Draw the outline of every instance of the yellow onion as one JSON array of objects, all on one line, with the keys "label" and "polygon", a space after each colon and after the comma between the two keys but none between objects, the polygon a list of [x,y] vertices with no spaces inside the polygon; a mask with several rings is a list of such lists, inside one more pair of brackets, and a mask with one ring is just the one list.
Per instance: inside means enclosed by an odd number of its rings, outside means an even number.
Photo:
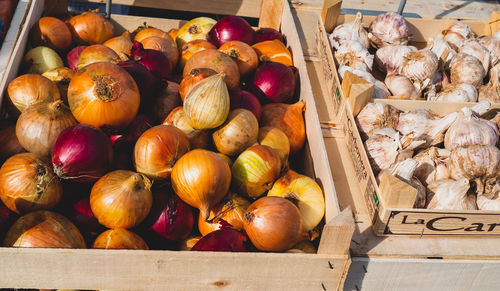
[{"label": "yellow onion", "polygon": [[94,242],[93,247],[95,249],[131,249],[148,250],[149,248],[144,240],[138,235],[132,232],[122,228],[118,228],[114,229],[111,229],[104,232],[99,235]]},{"label": "yellow onion", "polygon": [[75,73],[74,71],[66,67],[61,67],[57,68],[45,71],[42,75],[43,76],[56,83],[57,86],[59,90],[61,97],[61,98],[67,105],[67,93],[69,84],[72,78],[74,77]]},{"label": "yellow onion", "polygon": [[189,123],[184,113],[182,105],[173,109],[166,118],[163,122],[163,124],[173,126],[179,129],[185,133],[193,149],[200,148],[207,148],[208,146],[210,136],[209,131],[201,130],[194,129]]},{"label": "yellow onion", "polygon": [[4,163],[0,169],[0,197],[3,203],[11,210],[20,214],[42,209],[51,209],[60,201],[63,191],[61,182],[53,172],[51,165],[46,161],[39,158],[35,155],[31,153],[20,153],[11,157]]},{"label": "yellow onion", "polygon": [[16,128],[16,135],[21,145],[30,152],[42,157],[49,157],[56,139],[63,130],[77,123],[70,110],[60,99],[50,103],[46,102],[32,105],[22,112],[17,121]]},{"label": "yellow onion", "polygon": [[279,155],[276,151],[269,147],[264,145],[254,145],[242,152],[234,162],[232,168],[233,184],[238,193],[244,194],[249,196],[252,198],[256,198],[260,196],[270,189],[275,180],[277,179],[280,173],[281,164]]},{"label": "yellow onion", "polygon": [[145,24],[144,26],[139,27],[136,31],[135,38],[134,36],[134,41],[141,42],[146,38],[153,36],[159,37],[167,39],[173,39],[169,33],[157,28],[149,26],[150,25]]},{"label": "yellow onion", "polygon": [[176,67],[179,57],[179,53],[176,45],[174,39],[167,39],[168,35],[165,37],[151,36],[144,39],[140,41],[143,45],[144,49],[152,49],[160,51],[165,55],[170,62],[172,69]]},{"label": "yellow onion", "polygon": [[256,52],[251,46],[246,43],[239,41],[233,40],[235,41],[229,41],[220,46],[219,51],[224,53],[231,57],[235,61],[238,66],[239,70],[241,76],[244,77],[248,76],[255,71],[259,63],[259,59]]},{"label": "yellow onion", "polygon": [[215,128],[225,122],[229,112],[230,104],[229,93],[223,79],[224,75],[222,72],[202,80],[193,86],[189,91],[184,101],[183,107],[186,117],[193,128],[202,130]]},{"label": "yellow onion", "polygon": [[215,25],[216,21],[213,19],[206,17],[197,17],[184,24],[178,31],[176,37],[177,47],[181,48],[184,44],[190,41],[197,39],[206,39],[206,35],[211,29]]},{"label": "yellow onion", "polygon": [[198,40],[193,40],[184,44],[180,50],[181,55],[180,56],[180,68],[182,71],[187,61],[196,53],[203,50],[210,49],[216,49],[218,48],[208,41],[204,39],[196,39]]},{"label": "yellow onion", "polygon": [[285,170],[288,166],[288,158],[290,150],[290,144],[287,135],[280,129],[276,127],[270,126],[264,126],[259,129],[258,143],[262,145],[268,146],[275,150],[279,154],[281,162],[282,170]]},{"label": "yellow onion", "polygon": [[26,74],[18,77],[9,84],[7,90],[9,98],[15,107],[21,112],[29,106],[41,102],[51,102],[60,99],[60,94],[56,84],[45,77],[37,74]]},{"label": "yellow onion", "polygon": [[19,218],[12,226],[6,234],[3,245],[7,247],[47,248],[86,248],[84,239],[79,231],[67,218],[60,214],[54,212],[41,210],[29,213]]},{"label": "yellow onion", "polygon": [[246,109],[234,109],[229,114],[228,118],[224,124],[215,131],[212,135],[214,143],[218,151],[229,156],[232,156],[238,154],[250,146],[256,143],[259,131],[258,126],[258,122],[254,114],[250,111]]},{"label": "yellow onion", "polygon": [[229,90],[230,89],[235,89],[239,86],[240,82],[240,75],[238,66],[234,60],[229,56],[224,53],[219,51],[215,49],[207,49],[198,52],[193,55],[186,63],[183,70],[183,77],[186,77],[193,69],[204,68],[208,68],[213,70],[219,73],[224,73],[224,80]]},{"label": "yellow onion", "polygon": [[158,125],[147,130],[140,136],[135,145],[134,152],[134,164],[138,172],[144,174],[150,178],[160,180],[169,178],[173,167],[177,160],[184,154],[190,150],[190,144],[186,135],[179,129],[175,127],[167,125]]},{"label": "yellow onion", "polygon": [[159,95],[154,98],[151,106],[152,116],[155,120],[159,122],[164,120],[175,107],[182,106],[182,101],[179,92],[179,84],[169,81],[164,81],[167,86],[163,89]]},{"label": "yellow onion", "polygon": [[97,9],[93,11],[90,11],[74,16],[67,21],[69,27],[72,33],[73,37],[78,43],[87,44],[100,44],[104,42],[113,36],[114,32],[114,28],[110,21],[106,19],[103,15],[96,13]]},{"label": "yellow onion", "polygon": [[211,210],[209,218],[212,222],[206,222],[200,215],[198,221],[198,228],[201,234],[204,236],[211,232],[219,229],[225,226],[223,221],[230,224],[232,228],[239,230],[243,230],[243,224],[244,214],[250,204],[250,202],[244,198],[233,192],[229,192],[228,196],[224,199]]},{"label": "yellow onion", "polygon": [[21,153],[26,151],[21,145],[17,139],[15,125],[10,125],[0,130],[0,163],[3,163],[8,158],[16,154]]},{"label": "yellow onion", "polygon": [[108,62],[116,64],[120,62],[120,58],[118,54],[112,49],[106,46],[99,44],[95,44],[97,45],[92,45],[85,48],[81,53],[78,58],[77,65],[77,70],[80,71],[86,66],[93,63],[104,62]]},{"label": "yellow onion", "polygon": [[224,159],[228,164],[230,168],[232,168],[233,162],[231,158],[224,154],[220,153],[215,153]]},{"label": "yellow onion", "polygon": [[274,184],[266,196],[279,196],[290,200],[296,203],[301,213],[303,221],[303,226],[305,231],[309,231],[315,228],[323,218],[325,213],[325,203],[322,190],[318,184],[311,178],[297,173],[292,170],[288,170],[285,174],[280,177]]},{"label": "yellow onion", "polygon": [[48,70],[64,66],[62,59],[60,57],[55,50],[44,46],[39,46],[32,49],[27,52],[23,59],[23,63],[24,71],[28,73],[37,74],[41,74]]},{"label": "yellow onion", "polygon": [[187,153],[179,159],[172,169],[171,182],[174,190],[181,199],[188,204],[199,209],[201,217],[207,221],[211,210],[228,192],[231,181],[231,171],[226,161],[215,153],[207,150],[200,149],[196,149]]},{"label": "yellow onion", "polygon": [[285,252],[290,253],[308,253],[313,254],[317,253],[317,251],[313,244],[309,241],[308,241],[305,240],[298,243],[290,249]]},{"label": "yellow onion", "polygon": [[103,44],[103,45],[112,49],[119,57],[122,61],[126,61],[129,60],[129,56],[131,56],[131,51],[133,44],[131,40],[130,32],[126,30],[120,35],[107,40]]},{"label": "yellow onion", "polygon": [[183,251],[190,251],[195,244],[203,237],[199,235],[193,235],[184,240],[180,242],[180,250]]},{"label": "yellow onion", "polygon": [[99,223],[109,228],[130,228],[139,224],[147,217],[152,205],[151,181],[144,175],[130,171],[124,170],[116,170],[105,175],[98,180],[92,188],[90,196],[90,205],[91,209]]},{"label": "yellow onion", "polygon": [[274,103],[263,106],[261,118],[261,126],[273,126],[280,129],[288,136],[290,145],[290,153],[293,154],[297,153],[303,146],[305,141],[305,126],[302,114],[305,107],[305,102],[302,100],[294,104]]},{"label": "yellow onion", "polygon": [[202,80],[210,76],[217,74],[217,72],[211,69],[207,68],[198,68],[191,70],[188,75],[184,76],[180,83],[179,88],[179,93],[182,100],[183,102],[187,94],[192,87],[197,83]]}]

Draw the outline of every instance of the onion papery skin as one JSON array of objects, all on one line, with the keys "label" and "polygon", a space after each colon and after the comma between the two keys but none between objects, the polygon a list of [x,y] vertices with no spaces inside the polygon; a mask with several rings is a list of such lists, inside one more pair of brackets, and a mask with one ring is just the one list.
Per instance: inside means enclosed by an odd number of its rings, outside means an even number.
[{"label": "onion papery skin", "polygon": [[69,84],[72,78],[74,77],[75,73],[74,71],[66,67],[62,67],[53,69],[46,71],[41,75],[56,83],[60,93],[61,98],[67,105],[67,93]]},{"label": "onion papery skin", "polygon": [[266,62],[257,68],[252,82],[250,87],[252,92],[263,101],[282,102],[286,102],[293,98],[296,84],[296,79],[292,69],[280,63],[274,62]]},{"label": "onion papery skin", "polygon": [[159,78],[142,65],[132,60],[129,60],[118,63],[118,67],[119,66],[127,71],[134,80],[138,88],[140,95],[141,102],[140,107],[141,111],[146,111],[151,105],[153,99],[158,93],[165,85]]},{"label": "onion papery skin", "polygon": [[62,59],[56,51],[50,48],[43,46],[39,46],[29,50],[25,55],[22,62],[22,67],[24,72],[35,74],[41,74],[48,70],[64,66]]},{"label": "onion papery skin", "polygon": [[215,153],[207,150],[199,149],[195,149],[182,156],[173,167],[171,179],[173,188],[177,195],[185,202],[193,207],[198,208],[203,218],[207,220],[211,209],[227,194],[231,181],[231,171],[226,161]]},{"label": "onion papery skin", "polygon": [[213,49],[205,49],[207,50],[200,51],[193,55],[187,62],[184,68],[183,73],[183,77],[186,77],[193,69],[200,68],[208,68],[213,70],[219,73],[223,72],[225,75],[224,80],[228,88],[229,89],[233,89],[238,87],[240,82],[240,75],[238,65],[233,61],[231,57],[217,50]]},{"label": "onion papery skin", "polygon": [[68,90],[68,102],[71,110],[76,119],[81,123],[91,125],[96,127],[107,126],[118,129],[126,127],[134,118],[138,110],[140,102],[140,97],[137,85],[131,76],[125,70],[114,64],[101,62],[88,65],[71,80]]},{"label": "onion papery skin", "polygon": [[238,41],[228,41],[221,46],[218,50],[224,53],[231,57],[235,61],[238,66],[241,78],[245,78],[254,72],[258,65],[259,61],[257,54],[252,47],[245,43]]},{"label": "onion papery skin", "polygon": [[145,39],[153,36],[163,38],[167,40],[173,40],[171,36],[166,32],[160,29],[146,25],[147,26],[139,27],[135,34],[134,41],[141,42]]},{"label": "onion papery skin", "polygon": [[99,223],[109,228],[131,228],[141,223],[147,216],[152,206],[152,194],[150,190],[152,183],[147,177],[141,174],[130,171],[122,170],[116,170],[105,175],[96,182],[92,188],[90,196],[90,206]]},{"label": "onion papery skin", "polygon": [[194,85],[200,81],[213,75],[217,74],[217,72],[211,69],[207,68],[196,68],[190,71],[188,75],[184,76],[179,86],[179,93],[182,100],[183,102],[189,91]]},{"label": "onion papery skin", "polygon": [[151,36],[141,40],[142,46],[143,44],[144,49],[151,49],[161,51],[170,62],[172,68],[175,68],[177,65],[179,57],[179,52],[175,43],[172,39],[168,40],[165,38],[155,36]]},{"label": "onion papery skin", "polygon": [[71,113],[70,109],[65,105],[61,99],[50,103],[45,102],[32,105],[22,112],[16,123],[16,135],[21,145],[30,152],[42,157],[49,157],[56,139],[63,130],[78,123]]},{"label": "onion papery skin", "polygon": [[240,193],[248,196],[252,198],[256,198],[262,195],[268,190],[269,190],[274,182],[279,177],[281,166],[280,158],[277,152],[268,146],[260,145],[254,145],[242,152],[234,162],[232,168],[233,186],[237,193]]},{"label": "onion papery skin", "polygon": [[152,49],[145,49],[142,44],[136,41],[133,45],[132,50],[132,59],[146,67],[148,70],[161,79],[165,79],[169,77],[173,69],[173,65],[163,52]]},{"label": "onion papery skin", "polygon": [[17,109],[21,112],[31,105],[42,102],[48,102],[55,101],[60,99],[60,94],[56,84],[45,77],[37,74],[26,74],[18,77],[9,84],[7,90],[10,100]]},{"label": "onion papery skin", "polygon": [[295,154],[302,148],[305,142],[305,126],[302,113],[305,107],[305,103],[303,100],[291,105],[280,103],[268,104],[262,107],[263,109],[260,121],[261,126],[273,126],[280,129],[288,136],[290,144],[290,154]]},{"label": "onion papery skin", "polygon": [[206,39],[207,34],[216,23],[214,19],[206,17],[198,17],[189,21],[182,26],[177,33],[176,40],[178,48],[183,48],[184,44],[197,39]]},{"label": "onion papery skin", "polygon": [[131,39],[130,32],[126,30],[125,32],[124,32],[120,35],[107,40],[103,44],[103,45],[112,49],[119,57],[122,61],[127,61],[131,55],[131,51],[133,43],[132,43]]},{"label": "onion papery skin", "polygon": [[215,231],[224,227],[228,224],[233,228],[237,230],[243,230],[243,224],[244,214],[250,204],[250,202],[244,198],[238,195],[231,191],[219,204],[210,211],[209,219],[214,219],[212,223],[206,221],[200,216],[198,216],[198,229],[200,233],[204,236],[211,232]]},{"label": "onion papery skin", "polygon": [[26,214],[18,219],[12,226],[7,233],[6,237],[3,244],[6,247],[48,248],[86,248],[85,242],[83,237],[79,231],[67,218],[60,214],[49,211],[41,210]]},{"label": "onion papery skin", "polygon": [[258,143],[262,145],[268,146],[275,150],[280,156],[282,171],[287,170],[288,166],[288,159],[290,151],[290,145],[289,140],[286,134],[280,129],[276,127],[268,126],[264,126],[259,129]]},{"label": "onion papery skin", "polygon": [[3,164],[6,159],[16,154],[26,152],[26,150],[22,147],[17,138],[15,131],[16,125],[10,125],[0,130],[0,163]]},{"label": "onion papery skin", "polygon": [[182,105],[178,107],[174,108],[163,122],[163,124],[173,126],[178,128],[185,133],[190,142],[192,149],[201,148],[207,148],[209,144],[210,136],[210,131],[200,130],[194,129],[189,123],[184,113]]},{"label": "onion papery skin", "polygon": [[296,244],[305,238],[302,223],[301,215],[298,208],[293,203],[282,197],[267,196],[259,199],[250,205],[245,214],[244,225],[244,229],[254,246],[261,251],[273,251],[277,252],[284,251],[291,248]]},{"label": "onion papery skin", "polygon": [[236,155],[257,142],[259,127],[258,121],[252,112],[246,109],[236,109],[231,111],[225,123],[216,130],[212,135],[214,143],[218,151],[226,155],[231,156]]},{"label": "onion papery skin", "polygon": [[280,41],[284,44],[286,44],[286,39],[284,35],[278,31],[272,28],[261,28],[256,31],[255,36],[255,42],[258,43],[264,41],[276,39]]},{"label": "onion papery skin", "polygon": [[86,66],[90,64],[101,62],[108,62],[116,64],[120,62],[121,60],[117,53],[112,49],[106,46],[99,44],[95,44],[97,45],[92,45],[85,48],[80,54],[78,58],[77,65],[77,71],[81,70]]},{"label": "onion papery skin", "polygon": [[55,172],[60,178],[82,183],[93,182],[97,180],[105,174],[110,167],[113,157],[112,147],[108,137],[100,130],[92,126],[80,124],[67,128],[61,132],[53,146],[52,153],[52,162]]},{"label": "onion papery skin", "polygon": [[164,81],[168,83],[167,84],[166,88],[164,88],[160,94],[153,99],[151,107],[152,116],[155,121],[159,123],[163,121],[171,113],[173,109],[177,107],[182,106],[182,100],[179,91],[180,87],[179,84],[171,81]]},{"label": "onion papery skin", "polygon": [[175,127],[167,125],[158,125],[147,130],[140,136],[135,145],[134,152],[134,162],[137,172],[141,173],[152,179],[159,180],[164,180],[169,178],[171,174],[173,166],[180,157],[190,150],[190,144],[186,135],[179,129]]},{"label": "onion papery skin", "polygon": [[246,20],[238,16],[226,16],[218,21],[207,34],[207,39],[216,46],[219,47],[225,43],[229,41],[239,41],[252,45],[255,41],[255,32]]},{"label": "onion papery skin", "polygon": [[191,249],[191,251],[211,251],[234,252],[248,252],[248,238],[241,232],[231,228],[227,227],[212,232],[201,238]]},{"label": "onion papery skin", "polygon": [[78,43],[85,44],[101,44],[112,37],[114,34],[114,29],[112,24],[104,16],[93,11],[88,11],[70,18],[67,22],[72,33],[73,37]]},{"label": "onion papery skin", "polygon": [[50,209],[59,203],[63,192],[62,185],[53,172],[50,164],[31,153],[21,153],[11,157],[4,163],[0,169],[0,197],[3,203],[11,210],[19,214],[42,209]]},{"label": "onion papery skin", "polygon": [[277,40],[268,40],[270,41],[265,41],[254,44],[252,47],[258,55],[258,59],[262,62],[269,62],[267,61],[277,62],[281,63],[287,66],[293,66],[293,61],[292,56],[290,52],[281,41]]},{"label": "onion papery skin", "polygon": [[262,111],[262,107],[257,97],[253,94],[248,91],[236,89],[236,90],[229,90],[230,100],[230,109],[232,110],[237,108],[241,108],[250,110],[255,116],[259,121]]},{"label": "onion papery skin", "polygon": [[67,25],[62,21],[57,18],[53,17],[41,17],[38,21],[32,28],[30,33],[30,37],[31,43],[33,47],[40,46],[46,46],[51,48],[57,51],[63,52],[67,51],[70,47],[72,42],[72,36],[70,31]]},{"label": "onion papery skin", "polygon": [[218,48],[208,41],[204,39],[196,39],[184,44],[180,50],[181,54],[180,59],[180,69],[182,70],[184,67],[187,61],[196,53],[203,50],[210,49],[216,49]]},{"label": "onion papery skin", "polygon": [[66,57],[66,60],[69,68],[75,72],[77,72],[77,65],[78,59],[81,53],[87,46],[85,46],[81,45],[74,48],[69,51]]},{"label": "onion papery skin", "polygon": [[93,249],[120,249],[143,250],[149,250],[149,248],[145,241],[138,235],[130,231],[123,228],[117,228],[108,230],[100,234],[96,239],[93,245]]}]

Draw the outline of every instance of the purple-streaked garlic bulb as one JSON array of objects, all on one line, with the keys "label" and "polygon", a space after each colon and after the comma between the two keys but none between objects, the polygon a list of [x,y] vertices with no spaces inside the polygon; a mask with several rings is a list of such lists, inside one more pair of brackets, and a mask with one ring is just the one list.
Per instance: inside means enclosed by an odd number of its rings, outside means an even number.
[{"label": "purple-streaked garlic bulb", "polygon": [[423,82],[428,79],[433,80],[434,75],[438,68],[438,58],[433,52],[428,49],[424,49],[414,52],[410,52],[405,55],[403,59],[403,62],[400,68],[400,74],[401,74],[416,82]]},{"label": "purple-streaked garlic bulb", "polygon": [[443,210],[477,210],[477,208],[475,196],[468,193],[470,186],[469,179],[457,179],[459,180],[448,179],[444,180],[440,180],[428,185],[428,203],[426,207],[428,209]]},{"label": "purple-streaked garlic bulb", "polygon": [[414,100],[420,97],[421,93],[413,84],[410,79],[404,76],[396,74],[388,74],[385,79],[385,84],[392,94],[392,96],[403,99],[409,99]]},{"label": "purple-streaked garlic bulb", "polygon": [[386,12],[377,16],[375,20],[371,23],[368,36],[370,40],[372,45],[377,48],[392,44],[406,45],[408,42],[410,34],[409,26],[403,16],[393,12]]},{"label": "purple-streaked garlic bulb", "polygon": [[476,102],[478,99],[478,91],[473,85],[469,84],[462,83],[460,84],[451,84],[447,86],[440,92],[435,96],[427,98],[429,101],[458,102]]},{"label": "purple-streaked garlic bulb", "polygon": [[463,42],[467,39],[470,39],[475,38],[475,34],[470,27],[462,22],[458,21],[452,25],[448,28],[442,32],[446,41],[456,48],[460,47]]},{"label": "purple-streaked garlic bulb", "polygon": [[337,26],[329,36],[331,46],[337,50],[345,41],[350,40],[354,40],[360,42],[367,50],[370,46],[368,36],[368,32],[363,28],[362,21],[363,16],[361,12],[357,12],[356,17],[352,22],[345,23]]},{"label": "purple-streaked garlic bulb", "polygon": [[436,147],[430,147],[430,148],[423,150],[413,157],[413,159],[419,162],[418,166],[414,173],[414,174],[425,186],[439,180],[443,179],[447,179],[450,177],[450,173],[448,169],[448,163],[449,159],[450,151]]},{"label": "purple-streaked garlic bulb", "polygon": [[456,51],[452,47],[444,38],[441,34],[439,34],[430,40],[430,44],[431,50],[438,58],[444,65],[447,69],[449,66],[449,64],[451,60],[456,53]]},{"label": "purple-streaked garlic bulb", "polygon": [[463,53],[457,53],[453,58],[450,64],[451,69],[450,76],[451,82],[454,84],[466,83],[478,87],[483,84],[483,78],[485,77],[486,73],[482,64],[479,59],[473,56]]},{"label": "purple-streaked garlic bulb", "polygon": [[496,66],[490,69],[490,79],[488,83],[480,87],[479,88],[479,95],[478,99],[479,101],[486,100],[490,101],[492,103],[500,103],[500,91],[499,72],[500,66]]},{"label": "purple-streaked garlic bulb", "polygon": [[390,128],[395,129],[398,124],[400,111],[393,106],[385,103],[374,103],[367,103],[364,107],[358,114],[356,117],[356,122],[361,135],[362,139],[365,140],[372,135],[374,131],[384,128]]},{"label": "purple-streaked garlic bulb", "polygon": [[370,54],[366,48],[359,42],[354,40],[348,40],[343,42],[335,53],[335,57],[339,65],[343,65],[351,67],[354,69],[360,69],[366,71],[371,71],[373,64],[373,60],[374,56]]},{"label": "purple-streaked garlic bulb", "polygon": [[444,133],[453,123],[459,114],[454,112],[442,117],[424,109],[417,109],[417,110],[401,113],[399,117],[399,122],[397,128],[398,131],[405,136],[412,138],[424,139],[427,145],[435,145],[443,141]]},{"label": "purple-streaked garlic bulb", "polygon": [[375,63],[381,71],[390,73],[393,72],[398,72],[403,62],[403,57],[408,53],[417,51],[417,48],[413,46],[399,45],[388,45],[378,49],[375,54]]},{"label": "purple-streaked garlic bulb", "polygon": [[474,39],[469,39],[471,40],[465,40],[460,47],[459,50],[460,53],[465,53],[475,57],[481,62],[485,71],[486,72],[487,72],[490,65],[490,51]]}]

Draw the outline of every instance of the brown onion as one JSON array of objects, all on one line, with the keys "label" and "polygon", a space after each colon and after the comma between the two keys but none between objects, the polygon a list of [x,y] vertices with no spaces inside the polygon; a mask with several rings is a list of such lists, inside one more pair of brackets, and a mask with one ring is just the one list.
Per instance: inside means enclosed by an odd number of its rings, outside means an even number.
[{"label": "brown onion", "polygon": [[257,142],[257,140],[259,129],[258,121],[253,113],[246,109],[235,109],[230,112],[228,117],[224,124],[219,127],[212,135],[214,143],[218,151],[229,156],[232,156],[240,153],[244,150]]},{"label": "brown onion", "polygon": [[186,77],[193,69],[198,68],[208,68],[212,69],[218,73],[223,72],[225,75],[224,80],[228,88],[229,89],[233,89],[239,86],[240,79],[240,75],[239,71],[238,66],[229,56],[217,50],[213,49],[208,49],[196,53],[188,60],[184,68],[183,72],[183,76]]},{"label": "brown onion", "polygon": [[190,150],[190,144],[186,135],[179,129],[175,127],[167,125],[158,125],[147,130],[140,136],[135,145],[134,152],[134,164],[137,171],[151,178],[160,180],[169,178],[173,167],[177,160],[183,155]]},{"label": "brown onion", "polygon": [[173,40],[170,35],[166,32],[160,29],[146,25],[138,28],[134,38],[134,41],[141,42],[145,39],[152,36],[164,38],[168,40],[172,39]]},{"label": "brown onion", "polygon": [[196,39],[184,44],[180,50],[181,54],[180,59],[180,69],[182,70],[184,67],[187,61],[196,53],[203,50],[210,49],[216,49],[218,48],[208,41],[204,39]]},{"label": "brown onion", "polygon": [[131,33],[127,30],[120,35],[107,40],[102,44],[105,46],[110,48],[119,56],[122,61],[126,61],[129,60],[129,56],[131,56],[131,51],[133,43],[132,43],[130,34]]},{"label": "brown onion", "polygon": [[147,177],[141,174],[125,170],[116,170],[105,175],[98,180],[92,188],[90,196],[90,206],[99,223],[109,228],[130,228],[135,226],[142,222],[147,216],[152,206],[152,194],[150,190],[152,183]]},{"label": "brown onion", "polygon": [[228,41],[219,47],[219,51],[223,52],[232,58],[237,63],[241,77],[246,77],[253,73],[259,64],[259,60],[257,55],[255,51],[252,47],[245,43],[240,41]]},{"label": "brown onion", "polygon": [[132,232],[122,228],[117,228],[108,230],[100,234],[96,239],[93,244],[93,249],[131,249],[148,250],[149,248],[145,241],[138,235]]},{"label": "brown onion", "polygon": [[74,71],[66,67],[59,67],[61,68],[57,68],[45,71],[42,75],[43,76],[54,82],[55,82],[58,87],[61,97],[61,98],[67,105],[67,93],[69,84],[72,78],[74,77],[75,73]]},{"label": "brown onion", "polygon": [[289,104],[277,103],[264,105],[260,121],[262,126],[273,126],[280,129],[288,136],[290,144],[290,154],[295,154],[303,147],[305,140],[305,126],[302,113],[306,104],[302,100],[294,104]]},{"label": "brown onion", "polygon": [[291,248],[299,242],[306,238],[303,228],[301,215],[298,208],[291,202],[286,199],[281,197],[268,196],[259,199],[249,206],[245,214],[244,225],[244,229],[254,246],[263,251],[284,251]]},{"label": "brown onion", "polygon": [[114,28],[110,21],[106,19],[103,15],[96,13],[98,11],[94,10],[95,11],[88,11],[70,18],[67,22],[75,40],[80,43],[85,44],[101,44],[113,36],[114,32]]},{"label": "brown onion", "polygon": [[60,99],[60,94],[56,84],[45,77],[37,74],[26,74],[18,77],[9,84],[7,90],[9,98],[15,107],[21,112],[30,105],[42,102],[51,102]]},{"label": "brown onion", "polygon": [[258,142],[259,144],[268,146],[275,150],[279,154],[283,171],[288,167],[288,158],[290,150],[290,144],[287,135],[280,129],[276,127],[268,126],[259,128]]},{"label": "brown onion", "polygon": [[37,156],[31,153],[20,153],[11,157],[4,163],[0,169],[0,197],[3,203],[11,210],[17,213],[25,213],[36,210],[43,209],[51,209],[60,201],[62,193],[62,185],[60,181],[53,172],[50,163],[37,157]]},{"label": "brown onion", "polygon": [[57,18],[53,17],[43,17],[38,20],[38,22],[32,27],[30,36],[32,47],[41,46],[46,46],[58,51],[62,52],[66,51],[70,48],[72,41],[72,36],[70,31],[68,27],[64,22]]},{"label": "brown onion", "polygon": [[179,159],[173,168],[171,178],[172,185],[174,190],[181,199],[188,204],[199,209],[203,219],[208,220],[211,208],[215,206],[228,192],[231,181],[231,171],[226,161],[215,153],[213,152],[201,149],[196,149],[187,153]]},{"label": "brown onion", "polygon": [[184,76],[184,77],[180,83],[179,88],[179,93],[182,100],[183,102],[189,91],[195,84],[204,79],[210,76],[217,74],[217,72],[209,68],[195,68],[188,73],[188,75]]},{"label": "brown onion", "polygon": [[156,96],[152,102],[151,108],[152,112],[152,117],[159,122],[164,120],[174,108],[182,105],[182,101],[179,92],[179,84],[169,81],[164,81],[168,83],[167,84],[166,88],[164,88],[158,96]]},{"label": "brown onion", "polygon": [[16,154],[21,153],[26,151],[21,145],[18,140],[16,134],[16,125],[10,125],[0,130],[0,163],[3,163],[8,158]]},{"label": "brown onion", "polygon": [[200,215],[198,221],[198,228],[201,234],[204,236],[211,232],[212,232],[221,228],[224,226],[222,220],[230,224],[232,228],[239,230],[243,229],[244,214],[250,204],[249,201],[233,192],[230,192],[226,198],[224,199],[211,210],[209,218],[213,222],[206,222]]},{"label": "brown onion", "polygon": [[152,49],[160,51],[165,55],[170,62],[172,69],[176,67],[178,61],[179,55],[176,44],[175,44],[174,40],[155,36],[150,36],[140,41],[143,45],[144,49]]},{"label": "brown onion", "polygon": [[194,129],[189,123],[184,113],[182,105],[178,107],[174,108],[163,122],[163,124],[173,126],[179,129],[185,133],[190,142],[192,148],[207,148],[208,146],[210,135],[209,131],[201,130]]},{"label": "brown onion", "polygon": [[191,20],[186,23],[179,29],[177,33],[176,40],[178,47],[180,48],[186,43],[193,40],[198,39],[206,39],[208,33],[215,24],[216,20],[206,17],[198,17]]},{"label": "brown onion", "polygon": [[112,49],[104,45],[98,44],[86,47],[79,56],[77,63],[77,70],[80,71],[86,66],[93,63],[104,62],[108,62],[116,64],[120,62],[120,58],[118,54]]},{"label": "brown onion", "polygon": [[36,211],[27,214],[19,218],[9,230],[4,241],[3,245],[7,247],[47,248],[86,248],[84,239],[79,231],[67,218],[60,214],[49,211]]}]

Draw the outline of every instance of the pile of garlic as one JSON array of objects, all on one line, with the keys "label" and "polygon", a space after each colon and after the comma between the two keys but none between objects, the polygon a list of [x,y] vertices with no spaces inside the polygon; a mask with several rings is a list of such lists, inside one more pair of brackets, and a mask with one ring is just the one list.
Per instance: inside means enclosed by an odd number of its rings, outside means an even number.
[{"label": "pile of garlic", "polygon": [[500,112],[491,121],[478,117],[490,109],[490,101],[482,101],[473,107],[464,107],[460,111],[441,116],[424,109],[403,112],[388,104],[382,102],[368,103],[356,117],[356,123],[361,135],[374,173],[379,179],[384,171],[405,181],[417,189],[418,193],[414,206],[416,208],[451,210],[500,210],[500,157],[498,124],[500,119]]},{"label": "pile of garlic", "polygon": [[[500,103],[500,31],[493,36],[485,36],[477,37],[470,27],[463,23],[458,21],[438,35],[428,41],[428,46],[420,50],[408,44],[410,36],[408,24],[401,15],[391,12],[384,13],[377,16],[367,31],[363,28],[362,15],[359,11],[354,21],[338,25],[329,36],[330,41],[338,67],[339,74],[342,79],[346,71],[350,71],[376,86],[372,98],[386,98],[390,96],[402,99],[413,99],[422,98],[432,101],[465,102],[474,102],[484,100],[488,100],[493,103]],[[378,70],[384,78],[384,82],[375,79],[373,70]]]}]

